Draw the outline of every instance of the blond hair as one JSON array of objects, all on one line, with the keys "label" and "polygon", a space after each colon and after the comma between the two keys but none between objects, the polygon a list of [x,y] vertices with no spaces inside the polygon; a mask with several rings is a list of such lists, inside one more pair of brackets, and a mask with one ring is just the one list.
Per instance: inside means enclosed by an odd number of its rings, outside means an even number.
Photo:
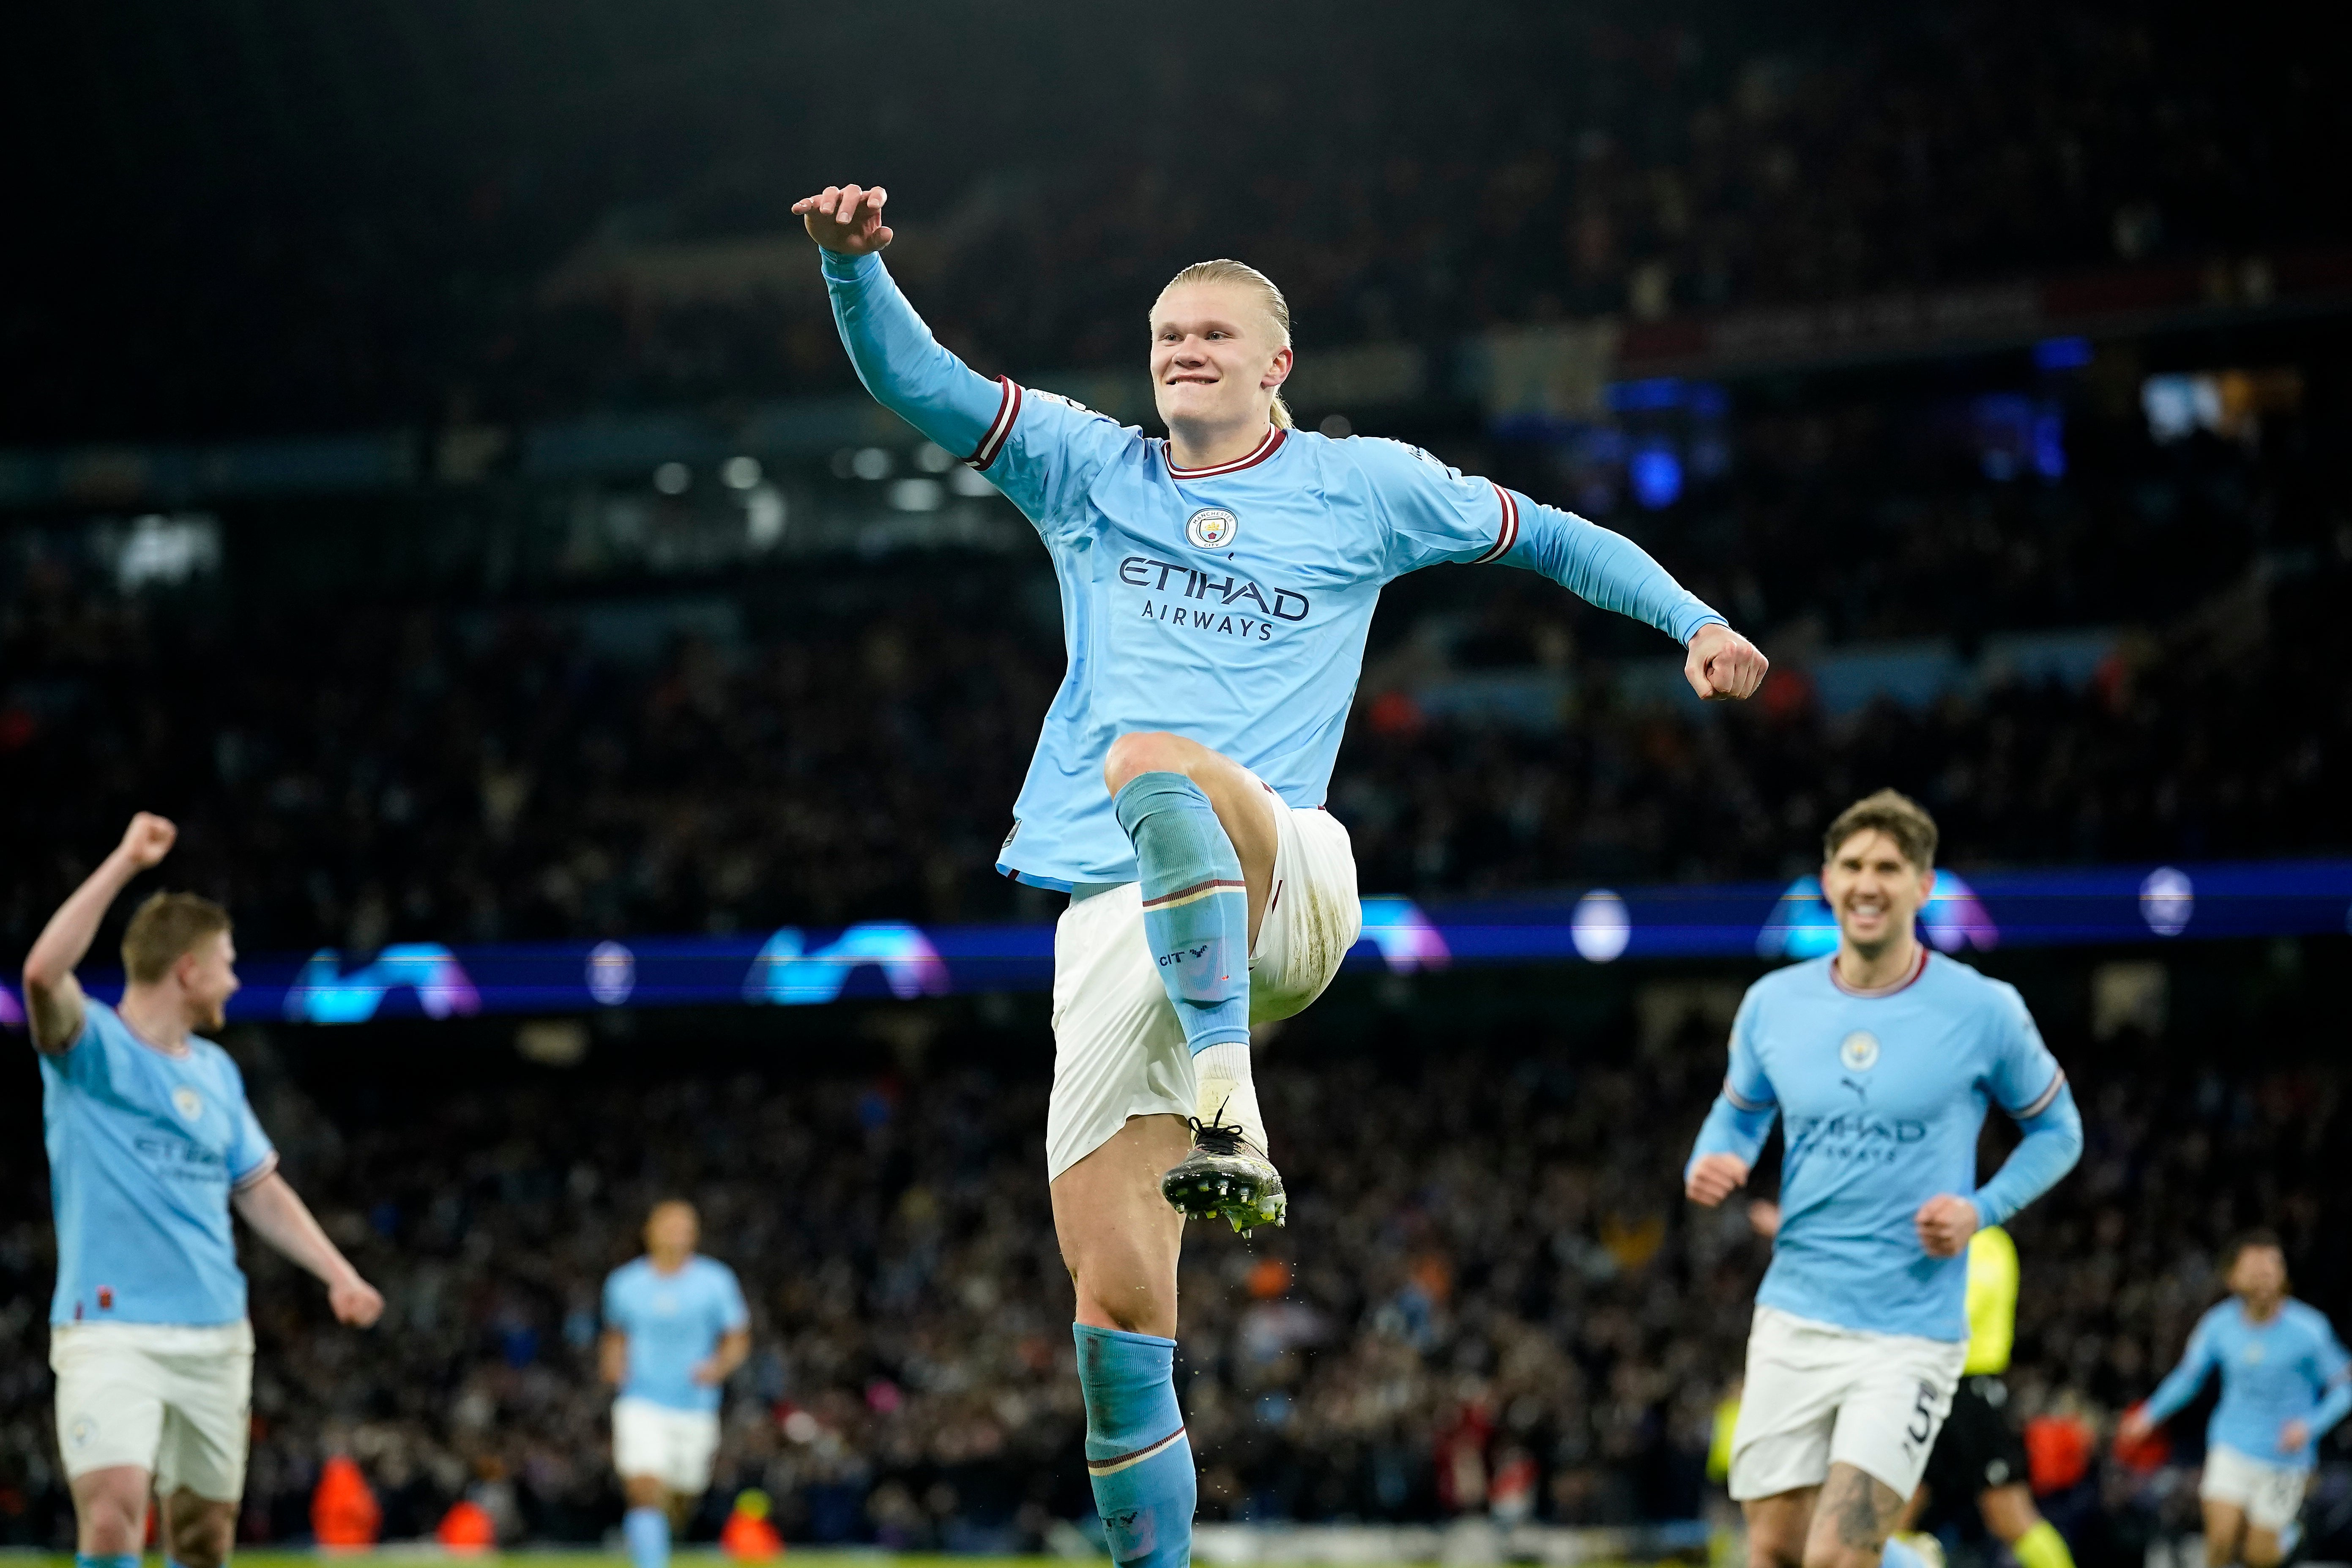
[{"label": "blond hair", "polygon": [[[1180,286],[1199,283],[1238,283],[1255,291],[1272,325],[1280,346],[1287,349],[1291,344],[1291,318],[1286,298],[1268,277],[1244,262],[1230,258],[1217,258],[1191,264],[1181,270],[1162,290],[1162,294]],[[1271,416],[1274,426],[1285,429],[1295,427],[1295,420],[1286,401],[1277,389],[1272,399]]]},{"label": "blond hair", "polygon": [[125,929],[121,949],[125,972],[131,982],[150,984],[163,980],[179,959],[212,934],[231,931],[231,921],[226,909],[210,900],[190,893],[157,891],[138,907]]},{"label": "blond hair", "polygon": [[1883,789],[1848,806],[1829,826],[1823,840],[1824,862],[1833,858],[1839,848],[1858,833],[1881,832],[1892,839],[1906,861],[1923,872],[1932,868],[1938,843],[1938,831],[1930,815],[1916,802],[1895,790]]}]

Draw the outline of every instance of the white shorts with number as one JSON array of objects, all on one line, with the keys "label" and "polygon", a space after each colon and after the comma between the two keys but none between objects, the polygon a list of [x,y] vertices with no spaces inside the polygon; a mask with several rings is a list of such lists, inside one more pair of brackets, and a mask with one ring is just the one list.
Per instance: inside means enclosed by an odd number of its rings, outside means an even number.
[{"label": "white shorts with number", "polygon": [[[1056,924],[1053,1013],[1056,1054],[1047,1126],[1049,1181],[1102,1145],[1133,1116],[1164,1113],[1190,1118],[1197,1110],[1192,1058],[1145,938],[1139,886],[1129,882],[1074,901]],[[1287,807],[1268,789],[1276,817],[1276,849],[1268,900],[1250,957],[1252,1022],[1291,1017],[1321,994],[1362,931],[1356,872],[1348,831],[1325,810]]]},{"label": "white shorts with number", "polygon": [[721,1430],[718,1413],[680,1410],[638,1397],[623,1397],[615,1401],[611,1414],[615,1469],[622,1478],[654,1477],[672,1492],[698,1496],[709,1488]]},{"label": "white shorts with number", "polygon": [[1850,1330],[1759,1305],[1755,1313],[1748,1345],[1744,1389],[1733,1438],[1728,1489],[1734,1500],[1749,1500],[1822,1483],[1832,1463],[1853,1465],[1907,1499],[1915,1491],[1953,1399],[1966,1355],[1966,1343]]},{"label": "white shorts with number", "polygon": [[151,1471],[156,1493],[166,1496],[184,1489],[212,1501],[236,1501],[242,1497],[248,1451],[254,1337],[249,1322],[191,1326],[107,1322],[53,1326],[49,1363],[56,1377],[57,1438],[68,1479],[102,1468],[133,1466]]},{"label": "white shorts with number", "polygon": [[2233,1448],[2214,1444],[2208,1449],[2199,1495],[2204,1500],[2239,1507],[2252,1527],[2275,1534],[2284,1531],[2300,1514],[2310,1473],[2303,1469],[2258,1460]]}]

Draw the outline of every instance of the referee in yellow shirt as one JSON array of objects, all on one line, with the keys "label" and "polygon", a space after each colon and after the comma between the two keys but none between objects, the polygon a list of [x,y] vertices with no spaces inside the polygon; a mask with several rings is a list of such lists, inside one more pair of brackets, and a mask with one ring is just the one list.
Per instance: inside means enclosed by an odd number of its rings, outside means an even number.
[{"label": "referee in yellow shirt", "polygon": [[1976,1231],[1968,1250],[1966,1307],[1970,1333],[1963,1374],[1950,1411],[1928,1460],[1922,1484],[1912,1499],[1902,1528],[1911,1529],[1935,1495],[1953,1500],[1973,1494],[1988,1532],[2002,1542],[2023,1568],[2075,1568],[2067,1542],[2036,1509],[2029,1483],[2028,1458],[2021,1436],[2007,1414],[2008,1391],[2002,1378],[2011,1356],[2020,1278],[2019,1258],[2011,1237],[1998,1226]]},{"label": "referee in yellow shirt", "polygon": [[[2037,1511],[2029,1482],[2029,1463],[2021,1437],[2006,1415],[2008,1391],[2003,1381],[2013,1346],[2021,1266],[2012,1238],[1998,1226],[1977,1230],[1968,1247],[1966,1310],[1970,1333],[1961,1380],[1917,1490],[1906,1509],[1898,1531],[1911,1532],[1936,1494],[1951,1500],[1973,1494],[1987,1531],[2006,1545],[2021,1568],[2075,1568],[2064,1538]],[[1773,1239],[1779,1227],[1779,1205],[1769,1199],[1750,1204],[1750,1224],[1760,1237]]]}]

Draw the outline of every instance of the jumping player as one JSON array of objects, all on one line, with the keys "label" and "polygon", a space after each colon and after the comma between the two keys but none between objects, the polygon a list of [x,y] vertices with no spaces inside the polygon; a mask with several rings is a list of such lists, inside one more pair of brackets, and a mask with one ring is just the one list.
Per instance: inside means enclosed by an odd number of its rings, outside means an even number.
[{"label": "jumping player", "polygon": [[1223,1216],[1240,1229],[1282,1221],[1286,1206],[1249,1072],[1249,1024],[1296,1014],[1323,990],[1361,928],[1346,830],[1321,809],[1378,592],[1396,575],[1443,562],[1502,562],[1539,571],[1598,605],[1644,620],[1686,647],[1685,675],[1701,698],[1748,697],[1765,675],[1764,658],[1638,548],[1619,536],[1385,440],[1329,438],[1294,428],[1278,392],[1292,366],[1287,305],[1269,279],[1235,261],[1202,262],[1181,272],[1151,307],[1149,367],[1168,439],[1153,439],[1061,398],[978,375],[937,343],[882,266],[884,191],[835,186],[795,205],[818,246],[839,329],[862,381],[881,403],[992,480],[1037,526],[1060,581],[1068,672],[1046,716],[999,869],[1072,897],[1057,926],[1054,1012],[1057,1048],[1046,1145],[1057,1237],[1076,1285],[1077,1363],[1088,1408],[1088,1466],[1116,1560],[1158,1565],[1188,1560],[1195,1480],[1171,1374],[1181,1218]]},{"label": "jumping player", "polygon": [[687,1201],[670,1200],[655,1205],[645,1225],[646,1255],[613,1271],[604,1286],[601,1371],[619,1391],[612,1413],[614,1454],[629,1507],[623,1526],[634,1568],[666,1568],[673,1526],[709,1486],[719,1434],[720,1388],[750,1352],[749,1314],[737,1278],[726,1265],[698,1253],[698,1215]]},{"label": "jumping player", "polygon": [[[2082,1152],[2081,1124],[2064,1079],[2014,989],[1925,948],[1915,924],[1933,889],[1936,827],[1925,811],[1893,791],[1881,791],[1843,812],[1824,836],[1823,894],[1841,929],[1835,953],[1770,973],[1749,989],[1733,1024],[1729,1072],[1685,1170],[1687,1196],[1713,1207],[1743,1184],[1776,1117],[1786,1117],[1782,1190],[1773,1260],[1759,1290],[1728,1482],[1748,1521],[1751,1568],[1918,1568],[1919,1552],[1889,1536],[1919,1483],[1969,1350],[1964,1250],[1980,1226],[2001,1224],[2069,1170]],[[1988,1103],[1999,1103],[2023,1128],[2024,1139],[1989,1184],[1976,1184],[1975,1150]]]},{"label": "jumping player", "polygon": [[107,910],[131,879],[163,860],[177,834],[166,818],[138,813],[117,847],[52,916],[26,960],[23,976],[31,1043],[39,1054],[58,1258],[51,1319],[58,1442],[76,1508],[79,1568],[136,1568],[151,1492],[162,1497],[163,1548],[178,1568],[218,1568],[228,1558],[246,1473],[254,1343],[229,1216],[232,1206],[266,1242],[323,1280],[336,1319],[363,1328],[378,1320],[383,1300],[346,1260],[278,1171],[277,1155],[247,1102],[239,1069],[224,1050],[194,1031],[221,1029],[227,1000],[238,987],[229,919],[218,904],[188,894],[156,893],[130,920],[121,947],[128,983],[118,1007],[87,996],[74,973]]},{"label": "jumping player", "polygon": [[2255,1230],[2234,1244],[2224,1277],[2232,1296],[2208,1310],[2192,1331],[2183,1358],[2143,1405],[2126,1414],[2118,1435],[2125,1441],[2138,1441],[2195,1398],[2210,1373],[2220,1373],[2221,1394],[2209,1422],[2207,1453],[2200,1492],[2204,1518],[2206,1562],[2214,1568],[2242,1561],[2249,1568],[2273,1568],[2287,1552],[2315,1466],[2315,1442],[2352,1409],[2352,1363],[2324,1312],[2291,1298],[2283,1248],[2275,1234]]}]

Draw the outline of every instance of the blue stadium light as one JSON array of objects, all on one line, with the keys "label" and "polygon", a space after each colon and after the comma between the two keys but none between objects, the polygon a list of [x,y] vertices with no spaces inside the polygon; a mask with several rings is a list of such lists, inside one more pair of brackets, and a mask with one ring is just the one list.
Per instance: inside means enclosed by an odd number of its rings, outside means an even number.
[{"label": "blue stadium light", "polygon": [[1680,498],[1684,486],[1683,465],[1672,447],[1664,442],[1651,442],[1637,447],[1631,458],[1628,473],[1635,500],[1646,510],[1658,510],[1673,505]]},{"label": "blue stadium light", "polygon": [[2045,373],[2056,373],[2082,368],[2091,363],[2094,353],[2092,345],[2086,338],[2071,336],[2042,340],[2034,345],[2033,355],[2036,368]]},{"label": "blue stadium light", "polygon": [[1631,382],[1612,383],[1608,385],[1605,395],[1608,407],[1618,413],[1654,412],[1682,407],[1685,401],[1685,384],[1676,377],[1661,377]]},{"label": "blue stadium light", "polygon": [[[920,927],[906,921],[873,921],[835,929],[556,943],[464,946],[402,942],[350,966],[335,950],[241,960],[245,987],[230,1003],[231,1019],[346,1025],[378,1019],[593,1012],[618,1006],[789,1005],[1049,989],[1055,927],[1047,923]],[[1814,879],[1795,882],[1578,889],[1450,904],[1382,894],[1364,898],[1365,930],[1347,963],[1403,975],[1447,967],[1671,959],[1796,960],[1830,951],[1836,935]],[[2352,859],[1989,871],[1966,878],[1943,870],[1922,917],[1922,931],[1935,948],[1950,954],[2038,947],[2126,946],[2209,940],[2344,935],[2352,926]],[[0,1027],[23,1027],[21,997],[0,986]],[[110,1001],[121,993],[120,974],[85,973],[90,992]]]}]

